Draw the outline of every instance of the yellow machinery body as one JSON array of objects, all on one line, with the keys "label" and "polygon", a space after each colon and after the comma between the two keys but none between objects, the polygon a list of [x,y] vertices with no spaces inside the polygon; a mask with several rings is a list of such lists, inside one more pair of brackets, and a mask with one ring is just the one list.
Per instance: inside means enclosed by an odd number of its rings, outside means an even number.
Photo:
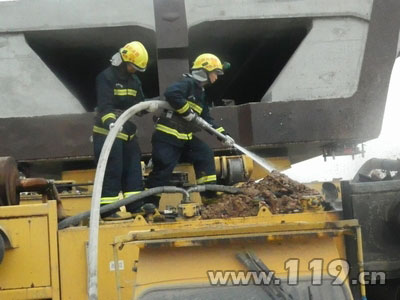
[{"label": "yellow machinery body", "polygon": [[57,212],[55,200],[47,203],[2,207],[0,209],[0,225],[2,232],[7,234],[9,246],[6,249],[3,261],[0,265],[0,299],[60,299],[59,261],[57,229]]},{"label": "yellow machinery body", "polygon": [[[345,233],[358,238],[358,223],[354,220],[342,221],[337,213],[313,210],[295,214],[272,215],[267,208],[261,206],[257,217],[204,220],[196,218],[184,218],[173,222],[150,223],[139,214],[135,219],[101,223],[99,234],[99,255],[98,259],[99,299],[140,299],[162,293],[210,287],[208,272],[220,270],[245,271],[246,267],[237,260],[237,253],[252,252],[275,273],[277,278],[286,279],[290,260],[298,260],[298,274],[300,280],[311,277],[310,263],[316,258],[329,262],[339,259],[346,259],[344,241]],[[89,229],[85,225],[57,230],[57,210],[55,201],[44,202],[37,196],[22,196],[20,206],[0,207],[0,231],[8,242],[4,258],[0,266],[0,299],[87,299],[87,252]],[[90,209],[90,190],[86,193],[70,193],[60,195],[68,216]],[[78,182],[91,182],[94,171],[84,171],[77,174],[65,172],[63,180],[74,180]],[[162,198],[161,206],[180,204],[181,195],[170,195]],[[188,173],[189,181],[195,180],[192,167],[180,166],[181,170]],[[323,264],[320,271],[324,278],[330,273],[328,264]],[[347,299],[352,299],[347,281],[342,288]],[[194,202],[200,201],[200,197],[196,194]]]},{"label": "yellow machinery body", "polygon": [[[161,289],[204,286],[208,284],[208,271],[225,270],[247,270],[236,258],[236,254],[243,251],[253,251],[270,269],[275,271],[277,278],[287,279],[286,263],[290,260],[299,259],[298,273],[300,280],[311,276],[309,265],[315,258],[328,262],[345,258],[343,234],[354,234],[358,225],[356,221],[340,221],[336,213],[322,211],[283,215],[273,215],[265,208],[261,208],[258,216],[253,217],[210,220],[185,220],[169,223],[150,224],[140,215],[133,220],[103,223],[100,227],[99,254],[99,299],[133,299],[147,293]],[[3,262],[0,266],[0,299],[87,299],[87,255],[88,229],[85,225],[56,231],[56,206],[54,201],[42,204],[33,204],[0,209],[0,225],[9,234],[12,247],[7,250]],[[321,273],[325,276],[329,273],[326,265]]]}]

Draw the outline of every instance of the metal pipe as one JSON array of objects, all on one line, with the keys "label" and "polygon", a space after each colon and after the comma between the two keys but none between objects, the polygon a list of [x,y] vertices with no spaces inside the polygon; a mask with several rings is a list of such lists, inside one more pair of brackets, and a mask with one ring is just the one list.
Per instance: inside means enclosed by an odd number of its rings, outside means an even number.
[{"label": "metal pipe", "polygon": [[362,245],[362,240],[361,227],[359,226],[357,227],[356,228],[357,248],[357,256],[359,268],[359,278],[360,282],[361,296],[362,296],[361,300],[367,300],[366,293],[365,281],[364,266],[363,250]]},{"label": "metal pipe", "polygon": [[100,206],[100,201],[105,171],[108,158],[113,144],[116,137],[119,132],[119,128],[124,125],[126,121],[138,112],[148,109],[152,105],[158,105],[158,108],[172,109],[166,101],[156,100],[148,101],[141,102],[131,107],[127,110],[116,120],[115,125],[109,132],[102,148],[97,167],[94,183],[91,205],[90,218],[90,223],[88,255],[88,265],[89,279],[88,294],[90,300],[98,300],[98,280],[97,276],[98,258],[98,236],[99,228]]},{"label": "metal pipe", "polygon": [[226,140],[226,136],[218,131],[212,127],[213,126],[199,116],[196,116],[196,118],[194,118],[194,123],[206,131],[214,135],[218,138],[222,140]]},{"label": "metal pipe", "polygon": [[[163,193],[182,193],[186,202],[189,197],[189,193],[184,189],[172,186],[165,186],[163,187],[158,187],[146,190],[138,194],[132,195],[128,197],[110,204],[105,205],[100,208],[100,214],[106,213],[119,208],[127,205],[152,195]],[[65,219],[58,224],[58,230],[64,229],[68,227],[78,225],[81,221],[86,219],[90,217],[90,211],[87,211]]]}]

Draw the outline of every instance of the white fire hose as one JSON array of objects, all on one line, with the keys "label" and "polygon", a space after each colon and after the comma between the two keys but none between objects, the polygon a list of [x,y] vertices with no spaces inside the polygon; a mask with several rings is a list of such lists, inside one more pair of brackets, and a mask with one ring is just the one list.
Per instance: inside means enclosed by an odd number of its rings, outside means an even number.
[{"label": "white fire hose", "polygon": [[[92,200],[91,202],[89,239],[88,256],[89,283],[88,292],[90,300],[98,300],[98,249],[99,229],[100,207],[100,201],[105,171],[108,159],[112,146],[120,128],[134,115],[141,111],[150,109],[155,110],[154,107],[173,110],[168,102],[160,100],[143,101],[133,106],[124,112],[116,121],[114,125],[109,132],[102,148],[97,166],[93,189]],[[200,117],[196,117],[194,121],[200,127],[214,134],[221,139],[227,138],[225,136],[217,131],[209,124]]]}]

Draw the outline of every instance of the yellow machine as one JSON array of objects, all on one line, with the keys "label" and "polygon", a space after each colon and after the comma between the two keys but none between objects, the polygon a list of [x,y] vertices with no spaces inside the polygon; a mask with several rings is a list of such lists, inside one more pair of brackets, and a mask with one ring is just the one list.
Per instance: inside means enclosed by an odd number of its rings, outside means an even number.
[{"label": "yellow machine", "polygon": [[[237,295],[236,299],[323,299],[353,299],[351,286],[356,286],[365,295],[362,279],[355,283],[348,279],[349,265],[346,259],[345,236],[350,237],[358,254],[353,267],[362,272],[362,253],[360,228],[356,220],[340,220],[338,213],[325,211],[305,205],[304,213],[272,215],[266,206],[261,205],[257,216],[252,217],[206,220],[200,220],[197,209],[200,199],[198,193],[193,193],[192,203],[181,205],[182,194],[163,195],[160,210],[177,207],[178,217],[172,220],[157,223],[153,217],[138,215],[133,219],[109,222],[102,221],[99,228],[98,289],[99,299],[204,299],[224,299],[230,295]],[[88,299],[88,242],[89,230],[86,221],[77,226],[57,230],[57,202],[40,194],[21,194],[21,205],[0,208],[0,231],[5,250],[3,259],[0,265],[0,299]],[[93,182],[94,170],[64,172],[59,186],[70,184],[71,189],[58,195],[67,216],[75,215],[89,209],[92,191],[84,185],[84,192],[75,185]],[[229,180],[235,177],[233,169],[238,168],[244,176],[242,180],[249,179],[253,173],[259,174],[258,166],[246,156],[215,157],[219,176]],[[189,185],[194,181],[194,171],[191,165],[179,165],[174,172],[186,175]]]},{"label": "yellow machine", "polygon": [[[239,193],[253,180],[265,177],[267,172],[251,160],[280,171],[294,164],[321,155],[326,159],[331,156],[364,154],[363,143],[378,137],[381,130],[390,78],[395,59],[399,57],[400,0],[262,0],[44,1],[0,1],[0,247],[0,299],[43,299],[82,300],[169,299],[366,300],[366,288],[369,300],[400,300],[400,161],[374,161],[357,173],[353,180],[336,183],[311,183],[322,195],[288,197],[296,209],[284,212],[266,204],[267,198],[245,195],[252,205],[251,216],[205,219],[204,209],[200,193],[192,166],[180,164],[174,171],[171,186],[152,188],[100,208],[101,188],[112,142],[125,122],[131,119],[139,130],[135,134],[146,164],[152,152],[151,138],[155,121],[163,110],[174,111],[162,98],[167,87],[192,67],[222,74],[211,88],[199,83],[208,93],[203,106],[210,105],[210,116],[230,134],[228,138],[199,117],[190,121],[201,130],[194,133],[214,151],[219,193]],[[122,92],[116,81],[111,95],[121,97],[121,113],[109,130],[95,170],[92,139],[93,123],[103,89],[96,78],[97,73],[106,67],[109,56],[122,45],[126,45],[111,58],[111,65],[133,64],[142,84],[133,92]],[[101,212],[115,206],[147,196],[163,192],[159,206],[117,221],[99,220]],[[128,95],[144,94],[147,99],[127,108]],[[369,283],[374,272],[383,273],[387,280],[382,285]],[[384,170],[385,177],[375,182],[369,173],[374,169]],[[199,53],[215,53],[224,63],[207,54],[205,60]],[[142,163],[144,177],[150,171]],[[322,208],[320,196],[326,199]],[[236,150],[249,156],[236,155]]]}]

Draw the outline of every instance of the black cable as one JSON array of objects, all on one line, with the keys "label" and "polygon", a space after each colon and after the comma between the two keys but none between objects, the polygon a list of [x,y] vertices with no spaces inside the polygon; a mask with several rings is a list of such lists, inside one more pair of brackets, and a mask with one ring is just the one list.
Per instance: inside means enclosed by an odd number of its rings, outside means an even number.
[{"label": "black cable", "polygon": [[206,184],[204,185],[199,185],[192,187],[187,190],[188,193],[199,192],[211,191],[220,192],[224,192],[233,194],[242,193],[241,189],[235,187],[222,185],[212,184]]},{"label": "black cable", "polygon": [[[204,185],[199,185],[192,187],[187,190],[173,186],[168,186],[158,187],[146,190],[138,194],[133,195],[113,203],[105,205],[100,207],[100,214],[107,213],[111,211],[115,210],[121,207],[138,201],[142,199],[156,194],[165,193],[179,193],[183,194],[183,198],[182,203],[186,203],[189,202],[189,194],[195,192],[201,192],[210,191],[231,193],[234,194],[241,193],[241,190],[238,188],[230,186],[212,184]],[[90,218],[90,211],[87,211],[67,218],[61,221],[58,225],[58,229],[63,229],[72,226],[76,226],[83,220]]]},{"label": "black cable", "polygon": [[[176,187],[172,186],[164,186],[162,187],[158,187],[149,189],[137,194],[128,197],[113,203],[105,205],[100,207],[100,214],[106,213],[117,209],[121,207],[135,202],[142,199],[156,194],[165,193],[181,193],[184,197],[184,201],[187,202],[189,195],[187,191],[181,188]],[[58,230],[63,229],[71,226],[75,226],[79,224],[83,220],[90,218],[90,211],[88,211],[69,217],[61,221],[58,225]]]}]

